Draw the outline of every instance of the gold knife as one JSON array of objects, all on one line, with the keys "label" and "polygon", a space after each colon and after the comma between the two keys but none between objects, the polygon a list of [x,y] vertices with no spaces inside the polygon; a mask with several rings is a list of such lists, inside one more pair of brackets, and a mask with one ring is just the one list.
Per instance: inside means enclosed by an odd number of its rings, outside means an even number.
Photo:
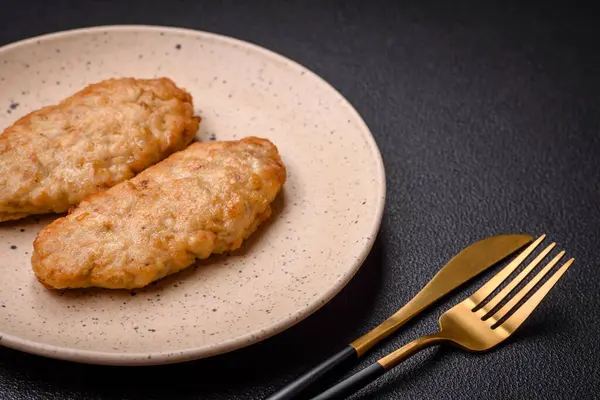
[{"label": "gold knife", "polygon": [[375,345],[401,327],[415,316],[447,294],[512,254],[533,240],[530,235],[500,235],[487,238],[472,244],[464,249],[451,259],[429,282],[415,297],[384,322],[353,342],[337,353],[270,396],[265,400],[288,400],[297,398],[300,393],[318,381],[327,373],[352,360],[356,361]]}]

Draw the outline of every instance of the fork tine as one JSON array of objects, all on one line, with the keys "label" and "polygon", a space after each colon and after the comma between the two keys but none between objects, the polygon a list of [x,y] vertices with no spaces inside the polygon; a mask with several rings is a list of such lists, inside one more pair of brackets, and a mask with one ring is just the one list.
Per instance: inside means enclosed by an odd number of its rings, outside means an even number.
[{"label": "fork tine", "polygon": [[492,278],[471,296],[469,298],[475,305],[474,309],[477,309],[482,301],[486,299],[491,293],[509,277],[512,273],[535,249],[544,239],[547,235],[543,234],[537,239],[503,269]]},{"label": "fork tine", "polygon": [[552,243],[544,249],[534,260],[530,262],[528,266],[521,271],[513,280],[496,295],[493,299],[488,302],[485,306],[486,311],[490,311],[493,309],[526,278],[537,265],[549,254],[551,250],[555,247],[556,243]]},{"label": "fork tine", "polygon": [[524,287],[513,297],[498,311],[493,316],[495,321],[502,319],[507,313],[532,290],[534,286],[546,276],[550,271],[560,260],[564,256],[566,252],[563,250],[558,254]]},{"label": "fork tine", "polygon": [[517,309],[513,315],[506,319],[499,327],[504,329],[509,335],[513,332],[524,322],[540,303],[567,270],[574,262],[574,258],[571,258],[552,276],[522,305]]}]

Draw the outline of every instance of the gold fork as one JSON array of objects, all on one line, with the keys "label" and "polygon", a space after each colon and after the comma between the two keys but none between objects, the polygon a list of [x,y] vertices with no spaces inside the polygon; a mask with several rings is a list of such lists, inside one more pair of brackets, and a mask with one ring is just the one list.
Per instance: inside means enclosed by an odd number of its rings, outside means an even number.
[{"label": "gold fork", "polygon": [[[507,300],[520,283],[530,275],[533,270],[550,252],[556,244],[552,242],[510,282],[492,298],[488,299],[534,250],[544,239],[547,235],[542,235],[497,274],[472,295],[441,315],[439,322],[439,333],[420,337],[388,355],[317,396],[313,400],[327,400],[344,398],[371,382],[416,353],[432,345],[448,343],[468,351],[485,351],[491,349],[512,335],[534,310],[566,271],[574,262],[573,257],[565,263],[542,285],[537,290],[533,289],[553,268],[565,254],[564,250],[559,253],[516,294],[502,306],[498,307]],[[533,294],[522,304],[517,304],[529,294]]]}]

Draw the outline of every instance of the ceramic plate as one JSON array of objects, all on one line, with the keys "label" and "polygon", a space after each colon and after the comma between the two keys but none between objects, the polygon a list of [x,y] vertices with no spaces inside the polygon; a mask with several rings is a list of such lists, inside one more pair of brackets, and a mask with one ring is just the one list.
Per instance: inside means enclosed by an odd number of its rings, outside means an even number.
[{"label": "ceramic plate", "polygon": [[214,34],[174,28],[138,26],[111,26],[63,32],[26,40],[0,48],[0,131],[28,112],[59,101],[92,82],[112,77],[168,77],[192,94],[197,113],[203,117],[197,140],[230,140],[252,135],[268,138],[277,145],[288,170],[288,181],[274,205],[274,214],[239,250],[227,256],[214,256],[142,290],[82,290],[50,291],[41,286],[33,275],[30,262],[32,243],[40,229],[58,216],[45,216],[0,224],[0,344],[31,353],[86,363],[124,365],[161,364],[201,358],[237,349],[273,335],[302,320],[336,295],[357,271],[372,246],[380,224],[385,200],[385,178],[381,156],[367,126],[348,102],[325,81],[293,61],[252,44]]}]

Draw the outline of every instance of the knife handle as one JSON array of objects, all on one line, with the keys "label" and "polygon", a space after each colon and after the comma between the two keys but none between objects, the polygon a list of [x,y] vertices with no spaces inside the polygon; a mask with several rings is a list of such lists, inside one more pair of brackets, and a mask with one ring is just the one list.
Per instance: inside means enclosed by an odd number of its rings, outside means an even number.
[{"label": "knife handle", "polygon": [[264,400],[287,400],[296,399],[300,393],[304,391],[308,387],[314,384],[323,378],[327,373],[331,372],[352,361],[356,361],[359,357],[357,352],[352,346],[348,345],[338,352],[296,379]]},{"label": "knife handle", "polygon": [[300,393],[312,385],[319,381],[328,373],[335,369],[339,369],[350,360],[356,361],[377,343],[394,332],[420,311],[421,307],[421,299],[424,293],[420,293],[391,317],[375,328],[353,342],[340,351],[287,385],[274,394],[264,400],[288,400],[297,399]]},{"label": "knife handle", "polygon": [[368,384],[374,381],[381,376],[386,373],[386,369],[381,365],[377,361],[366,368],[353,375],[322,393],[312,398],[311,400],[334,400],[345,399]]}]

